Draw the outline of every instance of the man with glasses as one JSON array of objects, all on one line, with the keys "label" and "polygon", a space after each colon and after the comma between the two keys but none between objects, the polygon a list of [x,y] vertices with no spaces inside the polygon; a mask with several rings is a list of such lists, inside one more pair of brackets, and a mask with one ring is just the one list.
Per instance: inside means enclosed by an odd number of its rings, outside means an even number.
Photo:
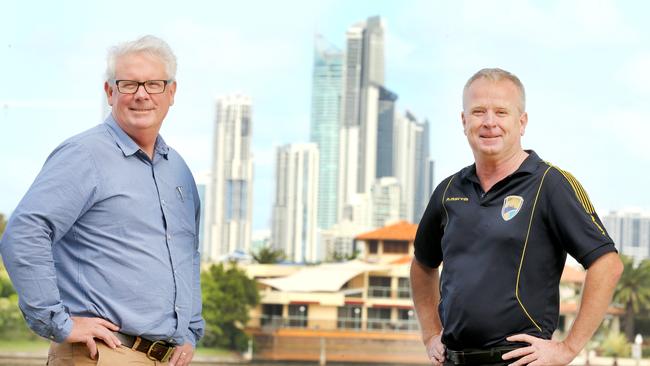
[{"label": "man with glasses", "polygon": [[104,88],[112,111],[103,124],[68,139],[54,150],[10,219],[0,246],[0,252],[19,296],[21,309],[29,326],[38,334],[52,340],[47,365],[95,365],[101,359],[102,364],[115,365],[143,364],[184,366],[190,364],[196,343],[204,332],[204,322],[201,315],[200,264],[198,248],[199,198],[192,174],[180,155],[168,146],[159,134],[163,120],[173,102],[176,89],[176,58],[166,42],[153,36],[147,36],[119,45],[109,51]]}]

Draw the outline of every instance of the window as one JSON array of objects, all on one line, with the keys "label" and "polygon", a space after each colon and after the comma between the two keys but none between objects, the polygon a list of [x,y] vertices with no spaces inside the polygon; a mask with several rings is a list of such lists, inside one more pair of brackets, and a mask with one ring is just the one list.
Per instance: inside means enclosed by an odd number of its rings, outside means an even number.
[{"label": "window", "polygon": [[368,253],[371,254],[377,254],[378,252],[378,242],[375,240],[371,240],[367,242],[368,248]]},{"label": "window", "polygon": [[361,329],[361,307],[357,305],[346,305],[342,307],[338,307],[337,314],[337,327],[340,329]]},{"label": "window", "polygon": [[409,278],[399,278],[398,281],[398,298],[410,298],[411,296],[410,289],[410,285]]},{"label": "window", "polygon": [[368,311],[367,329],[389,329],[390,325],[391,309],[389,308],[369,308]]},{"label": "window", "polygon": [[408,242],[404,241],[385,241],[383,244],[383,252],[387,254],[408,254]]},{"label": "window", "polygon": [[262,309],[261,326],[267,326],[278,327],[282,325],[282,315],[283,305],[279,304],[262,304]]},{"label": "window", "polygon": [[308,309],[308,305],[304,304],[289,305],[288,311],[289,315],[289,327],[300,327],[305,328],[307,327]]},{"label": "window", "polygon": [[398,329],[403,330],[415,330],[419,329],[417,321],[415,317],[415,313],[413,309],[398,309]]},{"label": "window", "polygon": [[391,298],[391,277],[370,276],[369,278],[368,297],[381,298]]}]

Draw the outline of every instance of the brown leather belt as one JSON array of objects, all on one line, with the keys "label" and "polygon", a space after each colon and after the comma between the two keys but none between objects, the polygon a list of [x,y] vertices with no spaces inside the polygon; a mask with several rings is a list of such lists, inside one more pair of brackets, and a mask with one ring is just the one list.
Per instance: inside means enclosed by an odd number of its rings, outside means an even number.
[{"label": "brown leather belt", "polygon": [[133,336],[117,332],[113,332],[123,345],[132,349],[146,354],[147,358],[165,363],[171,355],[176,345],[162,340],[157,341],[153,341],[137,336]]}]

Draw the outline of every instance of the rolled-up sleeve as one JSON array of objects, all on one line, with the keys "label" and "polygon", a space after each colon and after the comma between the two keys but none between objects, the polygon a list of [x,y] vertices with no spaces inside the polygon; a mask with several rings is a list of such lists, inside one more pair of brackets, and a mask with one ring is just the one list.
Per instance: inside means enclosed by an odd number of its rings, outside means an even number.
[{"label": "rolled-up sleeve", "polygon": [[57,285],[57,279],[52,249],[62,237],[66,235],[79,217],[92,205],[98,182],[93,160],[83,146],[72,143],[64,143],[54,150],[45,163],[41,171],[12,215],[8,223],[0,245],[0,252],[11,279],[19,295],[19,305],[30,328],[39,335],[58,342],[64,341],[69,335],[72,329],[72,321],[67,309],[62,302]]}]

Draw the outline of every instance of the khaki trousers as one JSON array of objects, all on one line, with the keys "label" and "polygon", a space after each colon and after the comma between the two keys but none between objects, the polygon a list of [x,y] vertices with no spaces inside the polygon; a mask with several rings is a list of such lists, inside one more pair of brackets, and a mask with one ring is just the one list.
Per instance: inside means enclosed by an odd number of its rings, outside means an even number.
[{"label": "khaki trousers", "polygon": [[163,363],[158,361],[150,360],[145,353],[133,350],[124,346],[112,349],[107,346],[101,341],[97,341],[98,353],[95,360],[90,358],[88,349],[84,343],[58,343],[52,342],[48,353],[47,366],[115,366],[130,365],[153,366],[167,366],[168,362]]}]

